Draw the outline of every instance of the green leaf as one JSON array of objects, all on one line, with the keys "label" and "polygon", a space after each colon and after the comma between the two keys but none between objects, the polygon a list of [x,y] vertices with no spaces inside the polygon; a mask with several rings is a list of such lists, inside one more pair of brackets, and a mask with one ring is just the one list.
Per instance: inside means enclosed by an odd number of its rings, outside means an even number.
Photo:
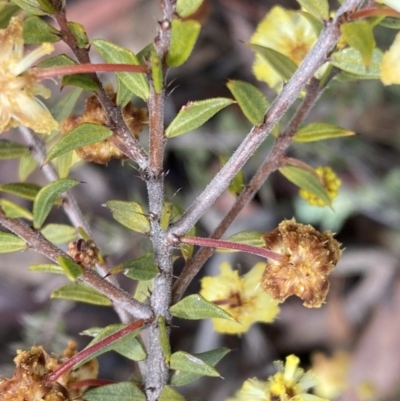
[{"label": "green leaf", "polygon": [[30,200],[34,200],[41,188],[41,187],[35,184],[27,183],[10,183],[6,184],[0,185],[0,191],[8,193],[22,198]]},{"label": "green leaf", "polygon": [[325,21],[329,20],[329,5],[327,0],[297,0],[301,7],[305,10],[311,13],[312,15],[320,20],[324,20]]},{"label": "green leaf", "polygon": [[315,174],[305,169],[296,166],[286,165],[286,166],[279,168],[279,172],[287,178],[291,182],[296,185],[300,188],[308,191],[322,200],[323,200],[326,205],[331,205],[331,201],[326,190],[323,186],[316,173]]},{"label": "green leaf", "polygon": [[154,49],[152,49],[150,57],[150,61],[152,78],[154,89],[157,94],[161,93],[163,88],[163,76],[162,63],[157,53]]},{"label": "green leaf", "polygon": [[195,101],[187,103],[186,105],[182,107],[178,114],[165,131],[165,137],[170,138],[175,137],[193,130],[201,126],[218,112],[234,102],[232,99],[226,98],[213,98],[200,101]]},{"label": "green leaf", "polygon": [[139,281],[137,284],[134,295],[134,299],[138,300],[140,302],[144,302],[147,300],[151,293],[153,289],[153,280],[148,280],[150,281]]},{"label": "green leaf", "polygon": [[191,15],[196,12],[203,2],[205,0],[177,0],[176,5],[176,10],[177,12],[180,17],[185,18]]},{"label": "green leaf", "polygon": [[117,81],[117,93],[116,104],[122,108],[126,106],[131,100],[134,94],[129,89],[119,77],[116,77]]},{"label": "green leaf", "polygon": [[[237,197],[242,191],[244,187],[244,177],[243,170],[240,170],[231,181],[228,187],[229,192],[235,197]],[[224,156],[220,156],[220,160],[222,165],[225,165],[226,163],[229,159],[229,157]]]},{"label": "green leaf", "polygon": [[348,73],[356,75],[360,79],[380,79],[380,64],[382,60],[382,56],[383,54],[381,50],[375,48],[372,53],[371,62],[369,68],[366,68],[362,59],[360,52],[352,48],[347,48],[339,52],[336,52],[331,55],[331,63],[336,67]]},{"label": "green leaf", "polygon": [[[235,234],[228,238],[227,240],[233,242],[250,245],[258,247],[265,247],[265,242],[262,238],[262,233],[255,231],[244,231]],[[231,252],[236,252],[235,250],[229,249],[219,248],[218,252],[230,253]]]},{"label": "green leaf", "polygon": [[322,140],[327,139],[332,139],[342,137],[351,136],[355,135],[355,132],[336,126],[330,124],[322,123],[311,123],[306,126],[302,127],[299,131],[297,131],[293,139],[296,142],[310,142]]},{"label": "green leaf", "polygon": [[[88,361],[110,351],[114,351],[127,358],[134,361],[140,361],[145,359],[147,355],[142,345],[137,337],[141,329],[136,329],[114,340],[114,341],[79,361],[73,368],[76,369],[84,364]],[[116,333],[127,327],[127,325],[121,324],[113,324],[101,329],[96,334],[96,330],[87,331],[83,334],[90,335],[95,335],[95,337],[87,346],[87,348]]]},{"label": "green leaf", "polygon": [[29,154],[29,150],[24,146],[20,144],[6,140],[2,139],[0,139],[0,159],[5,160],[5,159],[9,159],[18,158],[26,155]]},{"label": "green leaf", "polygon": [[158,398],[158,401],[185,401],[185,399],[180,393],[170,386],[166,385],[162,390]]},{"label": "green leaf", "polygon": [[53,27],[41,18],[37,16],[31,16],[24,20],[23,29],[23,36],[25,44],[41,44],[45,42],[54,43],[60,41],[59,32]]},{"label": "green leaf", "polygon": [[161,316],[159,316],[157,320],[158,325],[159,339],[160,344],[165,358],[167,362],[169,362],[171,354],[171,347],[169,339],[168,331],[167,331],[165,319]]},{"label": "green leaf", "polygon": [[170,312],[173,316],[184,319],[197,320],[211,318],[219,318],[231,320],[234,320],[230,314],[226,311],[220,308],[213,303],[208,301],[199,294],[194,294],[188,296],[180,301],[174,305],[170,307]]},{"label": "green leaf", "polygon": [[[213,350],[202,353],[194,354],[195,357],[200,359],[209,365],[213,367],[226,355],[231,351],[227,348],[218,348]],[[203,375],[201,375],[187,372],[183,371],[175,372],[171,379],[171,384],[175,386],[181,386],[189,384],[198,379]]]},{"label": "green leaf", "polygon": [[398,18],[387,17],[381,21],[379,25],[380,25],[386,28],[392,29],[396,29],[396,30],[400,29],[400,19]]},{"label": "green leaf", "polygon": [[38,1],[36,0],[12,0],[13,4],[14,3],[22,9],[26,11],[30,14],[37,15],[46,15],[46,13],[41,7]]},{"label": "green leaf", "polygon": [[153,252],[149,252],[139,258],[128,260],[114,267],[110,270],[109,274],[117,274],[123,271],[126,276],[134,280],[143,281],[147,281],[153,279],[157,275],[159,271],[155,262]]},{"label": "green leaf", "polygon": [[189,57],[193,49],[200,31],[201,27],[200,23],[194,20],[190,20],[182,21],[178,19],[172,20],[171,35],[171,40],[170,45],[166,59],[168,66],[175,67],[182,65]]},{"label": "green leaf", "polygon": [[296,11],[296,12],[300,14],[307,19],[307,20],[312,27],[316,35],[319,36],[321,32],[324,27],[324,24],[320,20],[310,13],[305,11],[300,10]]},{"label": "green leaf", "polygon": [[271,48],[266,47],[254,44],[250,44],[250,47],[258,54],[269,63],[276,73],[278,73],[285,82],[289,81],[293,74],[297,69],[297,65],[289,58],[275,50]]},{"label": "green leaf", "polygon": [[88,401],[145,401],[146,397],[144,393],[134,384],[131,382],[118,382],[120,383],[106,385],[94,388],[85,392],[84,399]]},{"label": "green leaf", "polygon": [[63,178],[52,182],[43,187],[38,193],[34,201],[33,208],[34,223],[34,227],[37,229],[41,227],[50,212],[54,202],[60,195],[80,183],[79,181],[67,178]]},{"label": "green leaf", "polygon": [[65,274],[65,273],[62,267],[58,265],[48,264],[34,264],[36,265],[32,265],[27,269],[30,271],[36,271],[45,273],[60,274]]},{"label": "green leaf", "polygon": [[113,218],[126,227],[134,231],[142,233],[146,233],[150,232],[150,224],[148,219],[146,216],[142,207],[139,203],[135,202],[119,201],[107,201],[106,205],[110,210],[113,216]]},{"label": "green leaf", "polygon": [[73,88],[63,95],[61,99],[52,109],[52,114],[59,123],[67,117],[71,115],[77,102],[83,91],[82,88],[77,87]]},{"label": "green leaf", "polygon": [[54,244],[62,244],[71,242],[75,240],[77,236],[76,228],[69,225],[61,224],[47,224],[41,231],[42,234],[46,239]]},{"label": "green leaf", "polygon": [[[109,63],[117,63],[139,65],[139,61],[136,55],[129,50],[102,39],[97,39],[92,41],[92,44],[105,60]],[[149,96],[149,86],[144,73],[135,73],[123,72],[121,73],[116,73],[116,75],[132,93],[146,101]]]},{"label": "green leaf", "polygon": [[259,125],[264,122],[264,118],[268,105],[268,101],[260,90],[251,84],[246,82],[235,80],[230,80],[227,85],[229,89],[238,103],[243,113],[250,122],[254,125]]},{"label": "green leaf", "polygon": [[3,211],[6,215],[7,217],[12,218],[24,218],[28,220],[33,220],[33,216],[31,212],[9,200],[5,199],[0,199],[0,206]]},{"label": "green leaf", "polygon": [[6,233],[0,231],[0,253],[7,253],[19,251],[27,249],[27,245],[26,242],[14,234]]},{"label": "green leaf", "polygon": [[5,1],[1,1],[0,4],[0,29],[4,29],[8,26],[10,19],[20,11],[19,7],[13,4],[9,3]]},{"label": "green leaf", "polygon": [[112,136],[112,131],[108,128],[102,125],[88,123],[84,123],[69,132],[65,135],[61,137],[49,151],[46,158],[45,163],[47,163],[53,159],[65,153],[78,148],[104,140]]},{"label": "green leaf", "polygon": [[[93,81],[88,74],[74,74],[62,77],[62,86],[73,85],[84,89],[90,91],[95,91],[99,89],[98,84]],[[44,68],[48,68],[56,66],[61,66],[76,65],[77,63],[72,59],[65,54],[61,54],[53,57],[47,58],[39,63],[37,67]]]},{"label": "green leaf", "polygon": [[183,351],[179,351],[172,354],[170,364],[170,369],[187,372],[198,374],[202,376],[206,376],[219,377],[220,375],[214,368],[199,358],[192,355]]},{"label": "green leaf", "polygon": [[65,275],[72,281],[74,281],[83,274],[83,271],[81,266],[74,262],[69,258],[62,256],[60,256],[57,260],[63,270]]},{"label": "green leaf", "polygon": [[369,68],[374,48],[375,48],[375,40],[372,27],[368,21],[362,20],[364,21],[356,21],[348,23],[341,25],[341,30],[344,40],[353,48],[359,51],[361,55],[365,68]]},{"label": "green leaf", "polygon": [[96,290],[86,286],[84,284],[77,282],[73,282],[75,283],[70,283],[63,286],[54,291],[51,295],[51,298],[58,298],[65,299],[97,305],[104,306],[111,306],[112,302],[105,296]]},{"label": "green leaf", "polygon": [[38,162],[30,155],[32,154],[28,154],[20,158],[18,172],[19,178],[21,181],[25,181],[30,175],[38,166]]},{"label": "green leaf", "polygon": [[89,40],[86,33],[84,26],[76,22],[68,22],[67,24],[73,35],[79,48],[83,49],[88,47],[89,45]]}]

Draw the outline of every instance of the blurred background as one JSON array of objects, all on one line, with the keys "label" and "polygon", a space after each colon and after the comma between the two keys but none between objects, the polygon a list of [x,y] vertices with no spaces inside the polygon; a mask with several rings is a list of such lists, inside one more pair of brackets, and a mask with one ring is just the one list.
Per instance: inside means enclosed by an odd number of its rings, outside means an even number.
[{"label": "blurred background", "polygon": [[[331,280],[331,289],[325,306],[314,310],[304,308],[298,299],[289,299],[282,305],[279,318],[271,325],[255,325],[242,337],[221,335],[213,332],[211,322],[175,321],[172,331],[172,351],[202,352],[220,346],[230,347],[233,351],[217,366],[225,379],[204,379],[182,389],[186,398],[219,401],[231,397],[247,378],[265,379],[275,372],[272,362],[293,353],[300,357],[304,368],[312,367],[334,387],[327,397],[345,400],[396,400],[400,398],[400,286],[398,274],[400,246],[400,90],[398,86],[385,87],[377,81],[339,82],[333,81],[307,119],[307,122],[327,122],[355,131],[359,134],[353,137],[290,146],[290,156],[298,158],[313,166],[331,165],[343,182],[340,194],[333,204],[333,209],[310,207],[298,195],[298,189],[278,173],[274,173],[232,226],[227,235],[246,230],[271,231],[282,219],[295,217],[299,222],[313,225],[321,230],[333,230],[345,249]],[[41,343],[48,351],[61,352],[69,338],[74,338],[83,348],[91,339],[76,334],[87,328],[117,323],[117,315],[110,309],[58,300],[48,301],[51,292],[67,281],[61,277],[28,272],[27,266],[46,261],[40,255],[28,251],[17,254],[2,254],[0,260],[0,375],[7,378],[12,374],[14,350]],[[169,72],[166,105],[166,123],[170,122],[181,107],[189,101],[230,95],[225,85],[228,79],[240,79],[257,85],[271,101],[276,95],[252,75],[253,54],[246,44],[258,23],[275,3],[292,9],[298,7],[296,1],[228,0],[206,0],[196,17],[204,24],[195,50],[187,63]],[[103,204],[110,199],[133,200],[146,204],[147,197],[136,166],[130,162],[112,161],[106,166],[80,162],[70,174],[85,183],[72,190],[85,215],[92,225],[96,240],[112,266],[126,259],[138,257],[150,249],[148,240],[116,224]],[[226,109],[200,129],[169,141],[166,158],[166,198],[187,208],[220,168],[220,156],[230,156],[251,127],[237,106]],[[148,0],[67,0],[68,19],[85,25],[90,39],[104,38],[137,52],[153,40],[160,15],[158,1]],[[188,293],[198,292],[200,275],[217,275],[220,262],[227,261],[245,274],[260,258],[239,254],[215,254],[189,288]],[[100,357],[102,379],[127,380],[136,368],[135,364],[113,353]],[[198,236],[209,236],[235,200],[233,196],[226,191],[196,227]],[[243,169],[247,183],[268,153],[273,140],[268,138]],[[18,181],[18,161],[1,161],[0,184]],[[382,49],[387,49],[393,41],[396,30],[375,28],[377,42]],[[55,208],[47,221],[67,224],[67,220],[61,209]],[[26,180],[43,185],[47,182],[37,168]],[[121,277],[121,285],[129,291],[134,291],[132,282]],[[53,96],[69,92],[69,88],[54,87]],[[22,140],[15,131],[2,137]],[[177,261],[175,274],[179,275],[183,262]],[[142,133],[141,142],[147,147],[147,133]],[[83,108],[83,97],[75,110],[78,114]],[[112,76],[102,75],[104,82],[113,82]],[[99,55],[92,51],[94,63],[100,61]],[[60,45],[57,50],[68,53],[67,49]],[[332,1],[332,10],[339,6]]]}]

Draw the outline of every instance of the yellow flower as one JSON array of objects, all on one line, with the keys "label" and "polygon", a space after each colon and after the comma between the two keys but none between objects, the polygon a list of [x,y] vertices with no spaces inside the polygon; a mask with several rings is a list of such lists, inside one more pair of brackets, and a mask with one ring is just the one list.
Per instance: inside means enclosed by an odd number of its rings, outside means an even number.
[{"label": "yellow flower", "polygon": [[346,388],[348,383],[348,379],[347,375],[349,370],[350,358],[347,353],[338,351],[331,357],[329,357],[324,354],[319,352],[312,355],[312,368],[316,376],[317,384],[314,390],[317,395],[331,399],[337,398]]},{"label": "yellow flower", "polygon": [[40,46],[24,57],[23,54],[23,23],[21,19],[13,16],[7,28],[0,30],[0,134],[12,127],[23,125],[30,128],[39,133],[49,133],[53,130],[58,128],[58,124],[53,118],[49,111],[43,103],[34,96],[38,95],[47,98],[50,96],[50,91],[37,82],[34,70],[28,70],[36,61],[45,55],[50,54],[54,48],[50,43],[44,43]]},{"label": "yellow flower", "polygon": [[400,4],[399,0],[376,0],[377,3],[381,3],[386,5],[399,12],[400,12]]},{"label": "yellow flower", "polygon": [[259,263],[254,266],[250,272],[243,276],[239,277],[238,271],[233,271],[231,267],[227,262],[220,265],[221,275],[217,277],[206,277],[202,279],[201,284],[202,288],[200,293],[203,297],[229,312],[236,321],[231,321],[223,319],[212,319],[216,331],[221,333],[234,334],[238,334],[246,332],[254,322],[259,322],[269,323],[273,321],[279,311],[277,303],[273,301],[270,295],[262,290],[259,285],[262,273],[265,267],[265,263]]},{"label": "yellow flower", "polygon": [[[338,191],[341,185],[341,181],[335,173],[330,167],[326,166],[320,166],[315,169],[316,173],[320,176],[323,187],[326,189],[329,199],[332,200],[338,196]],[[322,207],[326,205],[325,201],[319,198],[313,194],[304,189],[299,190],[299,195],[307,201],[310,205]]]},{"label": "yellow flower", "polygon": [[285,366],[281,361],[275,362],[278,371],[275,375],[271,377],[265,383],[254,378],[246,381],[231,401],[327,401],[322,398],[306,393],[310,388],[316,385],[315,375],[310,371],[305,373],[302,369],[298,367],[300,360],[295,355],[291,355],[286,358]]},{"label": "yellow flower", "polygon": [[341,254],[340,245],[334,238],[330,231],[320,232],[316,230],[311,226],[298,223],[293,219],[282,221],[277,228],[263,236],[267,249],[280,254],[285,260],[279,261],[269,259],[261,279],[261,287],[276,300],[282,302],[290,296],[295,295],[304,301],[303,305],[307,307],[320,307],[324,301],[329,288],[328,276],[334,268]]},{"label": "yellow flower", "polygon": [[[279,6],[274,6],[258,26],[256,31],[250,40],[250,43],[270,48],[279,52],[291,59],[295,63],[299,65],[316,41],[317,37],[312,27],[302,15],[295,11],[287,10]],[[264,81],[272,88],[278,91],[280,90],[283,82],[281,77],[265,59],[256,53],[253,71],[258,80]]]},{"label": "yellow flower", "polygon": [[384,85],[400,84],[400,33],[398,33],[395,38],[393,43],[387,52],[384,53],[380,67],[380,78]]}]

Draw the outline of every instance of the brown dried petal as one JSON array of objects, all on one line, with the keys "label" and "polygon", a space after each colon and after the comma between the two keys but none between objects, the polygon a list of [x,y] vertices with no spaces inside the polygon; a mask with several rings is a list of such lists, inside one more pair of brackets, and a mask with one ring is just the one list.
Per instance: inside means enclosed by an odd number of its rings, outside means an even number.
[{"label": "brown dried petal", "polygon": [[329,288],[328,275],[334,268],[341,254],[340,245],[334,238],[330,231],[320,232],[309,225],[299,224],[293,219],[281,222],[277,228],[263,236],[267,249],[279,253],[286,258],[284,263],[272,260],[268,261],[261,280],[262,288],[278,301],[282,302],[291,295],[296,295],[302,299],[305,307],[319,307],[324,301]]}]

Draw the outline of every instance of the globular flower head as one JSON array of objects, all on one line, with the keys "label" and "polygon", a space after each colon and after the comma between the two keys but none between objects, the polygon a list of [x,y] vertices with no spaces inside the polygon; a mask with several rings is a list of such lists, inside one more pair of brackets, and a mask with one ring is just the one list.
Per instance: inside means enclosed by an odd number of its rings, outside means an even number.
[{"label": "globular flower head", "polygon": [[266,381],[261,381],[255,378],[245,381],[242,387],[237,393],[234,398],[228,401],[319,401],[327,401],[319,397],[306,393],[309,389],[316,385],[315,375],[311,371],[305,372],[298,366],[300,361],[295,355],[291,355],[286,358],[285,364],[279,361],[275,362],[278,372]]},{"label": "globular flower head", "polygon": [[46,383],[46,376],[57,369],[64,361],[73,356],[76,352],[76,344],[71,341],[64,353],[64,357],[56,358],[46,353],[42,347],[38,346],[32,347],[30,351],[17,351],[17,356],[14,360],[16,367],[13,377],[10,379],[0,379],[0,390],[1,400],[20,401],[69,401],[73,399],[77,399],[83,394],[84,388],[76,389],[72,387],[74,382],[96,378],[98,373],[98,365],[96,360],[91,360],[75,371],[66,372],[53,383]]},{"label": "globular flower head", "polygon": [[396,36],[394,41],[388,51],[384,53],[380,66],[380,78],[384,85],[400,84],[400,71],[399,67],[400,63],[400,32]]},{"label": "globular flower head", "polygon": [[[91,95],[86,100],[86,108],[83,114],[78,116],[70,116],[63,120],[60,127],[62,134],[66,134],[80,125],[85,123],[89,123],[107,126],[109,125],[108,116],[103,107],[95,95]],[[112,159],[126,159],[126,157],[113,142],[119,140],[114,134],[113,136],[102,141],[92,144],[77,148],[76,152],[82,159],[99,164],[106,164]],[[137,138],[147,122],[148,118],[146,109],[142,108],[136,108],[132,103],[128,103],[122,110],[122,115],[125,122],[131,131],[133,135]],[[109,85],[106,89],[111,98],[115,103],[116,95]]]},{"label": "globular flower head", "polygon": [[44,43],[27,55],[23,56],[24,45],[23,38],[23,23],[21,19],[13,16],[7,28],[0,31],[0,134],[12,127],[23,125],[39,133],[48,133],[58,128],[58,124],[54,119],[49,111],[41,101],[36,98],[37,95],[47,99],[50,95],[50,91],[38,82],[35,75],[35,71],[29,68],[37,61],[45,55],[50,54],[54,49],[52,44],[48,43]]},{"label": "globular flower head", "polygon": [[[328,196],[331,201],[338,196],[338,191],[341,185],[341,180],[329,166],[320,166],[315,169],[315,172],[319,175],[322,185],[326,189]],[[304,189],[299,190],[299,195],[307,201],[310,205],[323,207],[327,205],[323,199],[319,198],[312,193]]]},{"label": "globular flower head", "polygon": [[[295,64],[299,65],[317,40],[317,36],[309,22],[302,15],[295,11],[287,10],[280,6],[274,6],[266,16],[259,24],[256,31],[250,40],[250,43],[270,48],[281,53],[291,59]],[[264,81],[273,89],[280,90],[283,82],[281,77],[267,61],[256,53],[253,69],[255,75],[259,80]]]},{"label": "globular flower head", "polygon": [[206,277],[202,279],[201,284],[202,288],[200,293],[203,297],[229,312],[237,322],[223,319],[213,319],[214,328],[217,332],[231,334],[240,334],[246,332],[254,322],[260,322],[268,323],[273,321],[279,311],[277,304],[269,295],[260,288],[259,284],[265,264],[261,263],[256,264],[246,275],[240,277],[238,271],[234,271],[228,263],[224,263],[220,265],[221,275],[216,277]]},{"label": "globular flower head", "polygon": [[277,228],[263,236],[267,249],[280,254],[286,259],[282,262],[269,259],[261,279],[261,286],[266,291],[277,301],[282,302],[291,295],[296,295],[303,300],[306,307],[319,307],[324,301],[329,288],[328,276],[335,266],[341,254],[340,245],[334,238],[330,231],[320,232],[316,230],[311,226],[297,223],[294,219],[282,221]]}]

